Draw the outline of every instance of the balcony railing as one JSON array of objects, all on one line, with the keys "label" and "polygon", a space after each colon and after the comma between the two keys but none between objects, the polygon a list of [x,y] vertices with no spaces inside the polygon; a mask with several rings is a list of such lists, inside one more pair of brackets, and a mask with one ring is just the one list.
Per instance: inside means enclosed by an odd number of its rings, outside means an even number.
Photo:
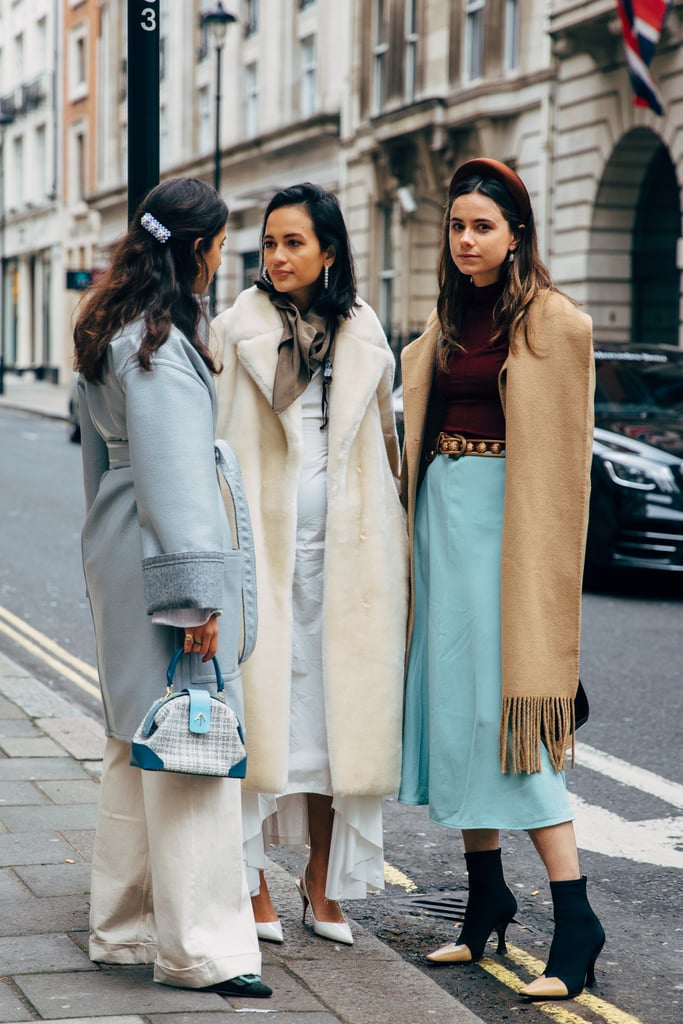
[{"label": "balcony railing", "polygon": [[10,92],[0,97],[0,112],[15,119],[43,106],[49,101],[51,93],[52,72],[43,72],[35,78],[18,86]]}]

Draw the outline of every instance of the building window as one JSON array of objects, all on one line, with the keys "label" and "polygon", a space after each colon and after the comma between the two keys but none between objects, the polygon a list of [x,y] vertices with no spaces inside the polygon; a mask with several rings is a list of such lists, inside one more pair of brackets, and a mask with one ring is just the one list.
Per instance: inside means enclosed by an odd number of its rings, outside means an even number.
[{"label": "building window", "polygon": [[24,56],[25,47],[24,44],[24,33],[19,33],[15,38],[14,52],[15,56],[15,78],[17,82],[23,82],[25,77]]},{"label": "building window", "polygon": [[505,29],[504,52],[505,66],[506,70],[515,70],[518,65],[519,20],[519,5],[518,0],[505,0]]},{"label": "building window", "polygon": [[44,124],[37,127],[35,133],[36,182],[36,196],[40,203],[44,201],[47,195],[47,172],[48,168],[46,127]]},{"label": "building window", "polygon": [[247,252],[242,254],[242,290],[251,287],[254,283],[258,276],[260,264],[260,255],[258,251]]},{"label": "building window", "polygon": [[69,163],[68,174],[69,199],[73,204],[83,200],[87,192],[87,143],[85,129],[82,123],[74,124],[70,131]]},{"label": "building window", "polygon": [[243,9],[244,36],[248,37],[254,34],[258,31],[259,23],[259,0],[244,0]]},{"label": "building window", "polygon": [[87,25],[81,25],[72,31],[70,38],[70,53],[69,70],[70,100],[76,100],[81,99],[87,95],[88,78],[87,55]]},{"label": "building window", "polygon": [[23,206],[25,198],[24,185],[24,152],[23,137],[20,136],[14,139],[13,146],[14,195],[14,201],[13,205],[17,210]]},{"label": "building window", "polygon": [[258,134],[259,126],[259,102],[258,79],[258,68],[256,62],[245,66],[245,103],[244,107],[245,117],[245,123],[244,127],[246,137],[253,138]]},{"label": "building window", "polygon": [[47,22],[46,17],[41,17],[37,23],[36,28],[38,66],[41,71],[46,69],[50,63],[48,49]]},{"label": "building window", "polygon": [[485,0],[465,0],[465,13],[466,17],[465,36],[465,62],[466,78],[471,81],[483,78],[484,64],[484,16]]},{"label": "building window", "polygon": [[382,205],[380,213],[381,223],[381,259],[379,299],[377,312],[381,323],[387,335],[391,330],[393,311],[393,285],[396,274],[393,264],[393,242],[392,237],[393,205],[390,201]]},{"label": "building window", "polygon": [[198,148],[200,153],[206,153],[210,151],[211,147],[211,107],[209,89],[208,87],[204,87],[199,90],[198,103]]},{"label": "building window", "polygon": [[384,110],[387,88],[387,66],[389,45],[388,40],[388,30],[386,6],[386,0],[373,0],[372,17],[372,50],[373,64],[372,87],[372,113],[378,115]]},{"label": "building window", "polygon": [[404,98],[407,103],[414,102],[416,89],[417,54],[418,35],[417,30],[417,0],[406,0],[405,13],[404,52]]},{"label": "building window", "polygon": [[[206,60],[211,50],[209,28],[202,22],[202,15],[215,8],[215,0],[201,0],[200,5],[200,41],[198,57],[200,62]],[[127,18],[123,21],[127,23]]]},{"label": "building window", "polygon": [[302,118],[311,117],[317,110],[317,77],[316,54],[316,41],[314,35],[301,40],[300,45],[301,78],[300,83],[300,114]]}]

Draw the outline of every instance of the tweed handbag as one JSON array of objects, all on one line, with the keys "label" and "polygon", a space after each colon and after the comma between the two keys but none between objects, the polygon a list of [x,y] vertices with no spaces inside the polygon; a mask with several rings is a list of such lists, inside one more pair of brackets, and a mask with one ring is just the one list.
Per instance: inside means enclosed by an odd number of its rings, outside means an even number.
[{"label": "tweed handbag", "polygon": [[246,773],[246,755],[241,727],[236,715],[223,698],[224,684],[217,658],[213,659],[218,695],[214,696],[202,687],[189,686],[176,693],[173,687],[173,679],[178,662],[183,653],[182,646],[174,653],[167,670],[167,693],[152,705],[134,735],[131,745],[131,765],[147,770],[236,778],[244,778]]},{"label": "tweed handbag", "polygon": [[[184,648],[180,646],[172,656],[166,672],[167,693],[152,705],[135,732],[131,744],[130,765],[146,770],[236,778],[244,778],[246,773],[246,756],[241,726],[234,711],[224,699],[224,680],[217,658],[213,659],[217,692],[216,697],[204,686],[189,685],[175,693],[173,679]],[[241,593],[229,599],[229,607],[223,607],[222,629],[233,628],[235,632],[229,648],[234,651],[235,664],[228,666],[230,680],[239,679],[239,665],[249,657],[255,645],[257,625],[256,573],[251,522],[236,456],[225,442],[215,442],[216,463],[232,498],[236,544],[241,556]],[[241,609],[237,606],[241,596]]]}]

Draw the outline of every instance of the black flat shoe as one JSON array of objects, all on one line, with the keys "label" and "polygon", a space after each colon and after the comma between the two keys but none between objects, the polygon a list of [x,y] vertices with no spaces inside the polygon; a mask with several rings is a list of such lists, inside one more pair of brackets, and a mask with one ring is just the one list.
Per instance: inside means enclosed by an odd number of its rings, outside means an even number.
[{"label": "black flat shoe", "polygon": [[272,995],[272,989],[263,983],[258,975],[250,974],[235,977],[200,989],[200,991],[213,992],[218,994],[239,997],[268,998]]}]

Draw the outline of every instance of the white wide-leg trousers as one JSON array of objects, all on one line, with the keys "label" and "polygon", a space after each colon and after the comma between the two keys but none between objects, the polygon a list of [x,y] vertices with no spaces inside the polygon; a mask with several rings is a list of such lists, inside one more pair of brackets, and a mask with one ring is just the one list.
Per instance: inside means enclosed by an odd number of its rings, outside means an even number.
[{"label": "white wide-leg trousers", "polygon": [[130,744],[110,738],[106,745],[92,868],[89,956],[94,961],[118,964],[154,963],[154,981],[186,988],[199,988],[244,974],[261,974],[261,960],[250,899],[243,868],[240,787],[238,780],[144,771],[129,766]]}]

